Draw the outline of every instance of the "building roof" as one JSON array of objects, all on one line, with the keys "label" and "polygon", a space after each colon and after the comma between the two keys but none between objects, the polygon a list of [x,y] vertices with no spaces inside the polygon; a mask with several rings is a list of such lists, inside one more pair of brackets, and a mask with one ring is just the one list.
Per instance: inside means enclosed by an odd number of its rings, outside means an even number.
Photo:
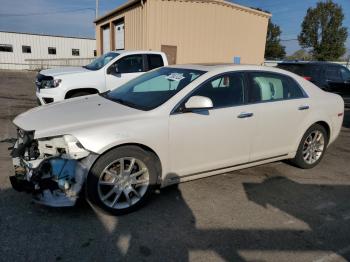
[{"label": "building roof", "polygon": [[[270,13],[268,13],[251,8],[240,5],[223,0],[171,0],[174,1],[191,2],[216,3],[221,4],[226,6],[230,6],[236,8],[236,9],[248,12],[258,15],[263,16],[268,18],[272,16]],[[124,4],[119,6],[106,14],[94,20],[94,23],[97,23],[109,17],[114,15],[119,12],[124,10],[134,5],[145,2],[147,0],[130,0]]]},{"label": "building roof", "polygon": [[92,40],[96,40],[95,38],[81,37],[68,36],[56,35],[41,34],[37,33],[18,32],[10,31],[4,31],[0,30],[0,33],[6,33],[21,34],[28,35],[45,36],[53,37],[66,38],[81,39]]}]

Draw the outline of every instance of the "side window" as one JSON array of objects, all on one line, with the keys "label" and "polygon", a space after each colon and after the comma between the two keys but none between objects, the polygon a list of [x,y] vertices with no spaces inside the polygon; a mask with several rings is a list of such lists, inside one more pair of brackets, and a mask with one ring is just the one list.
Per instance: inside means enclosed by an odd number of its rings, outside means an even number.
[{"label": "side window", "polygon": [[135,73],[142,72],[144,71],[143,66],[143,56],[141,55],[132,55],[121,58],[120,60],[116,62],[116,66],[118,67],[118,72],[122,74],[123,73]]},{"label": "side window", "polygon": [[255,73],[250,73],[250,85],[249,102],[258,102],[280,100],[287,99],[291,99],[304,97],[304,95],[298,84],[294,80],[289,77],[277,74],[261,72],[257,72]]},{"label": "side window", "polygon": [[148,56],[147,54],[148,64],[148,70],[151,70],[156,68],[161,67],[164,65],[163,60],[161,55],[153,54],[149,54]]},{"label": "side window", "polygon": [[339,70],[340,68],[336,66],[327,66],[326,71],[326,78],[327,80],[336,81],[340,81],[342,80],[341,71]]},{"label": "side window", "polygon": [[343,67],[345,68],[341,68],[342,79],[345,81],[350,81],[350,72],[347,68]]},{"label": "side window", "polygon": [[212,100],[214,108],[233,106],[240,105],[244,103],[244,77],[243,73],[227,73],[205,83],[196,90],[191,96],[202,96],[210,98]]}]

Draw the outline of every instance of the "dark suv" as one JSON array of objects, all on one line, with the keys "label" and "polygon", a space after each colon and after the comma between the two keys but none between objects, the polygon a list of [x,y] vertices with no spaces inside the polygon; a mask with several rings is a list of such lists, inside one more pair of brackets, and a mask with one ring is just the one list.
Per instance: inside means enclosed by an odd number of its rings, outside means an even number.
[{"label": "dark suv", "polygon": [[280,68],[297,74],[312,82],[321,88],[326,91],[337,93],[343,97],[348,106],[350,103],[350,70],[344,66],[338,64],[326,62],[283,62],[278,64],[278,68]]}]

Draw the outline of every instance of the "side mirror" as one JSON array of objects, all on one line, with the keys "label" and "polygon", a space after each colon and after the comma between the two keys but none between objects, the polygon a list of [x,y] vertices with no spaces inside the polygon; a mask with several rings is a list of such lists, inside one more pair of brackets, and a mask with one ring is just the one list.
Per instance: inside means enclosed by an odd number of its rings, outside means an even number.
[{"label": "side mirror", "polygon": [[110,66],[107,70],[107,74],[120,74],[119,69],[117,64],[114,64]]},{"label": "side mirror", "polygon": [[213,108],[213,103],[211,99],[207,97],[201,96],[193,96],[189,98],[189,99],[185,104],[185,108],[189,110],[202,109],[209,109]]},{"label": "side mirror", "polygon": [[115,63],[114,69],[116,74],[120,74],[119,68],[117,63],[116,65]]}]

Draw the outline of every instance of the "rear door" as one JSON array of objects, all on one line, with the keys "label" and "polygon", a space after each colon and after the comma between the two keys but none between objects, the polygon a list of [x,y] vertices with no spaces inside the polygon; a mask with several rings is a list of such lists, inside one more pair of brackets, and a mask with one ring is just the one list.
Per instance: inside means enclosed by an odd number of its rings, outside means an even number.
[{"label": "rear door", "polygon": [[304,131],[302,123],[308,114],[309,108],[309,100],[300,87],[292,78],[281,74],[260,71],[258,72],[252,72],[248,74],[249,86],[248,100],[250,104],[250,109],[257,121],[257,127],[252,137],[251,154],[250,161],[255,161],[283,156],[291,152],[295,151],[294,145],[300,135]]},{"label": "rear door", "polygon": [[107,69],[106,78],[106,85],[108,90],[110,90],[120,86],[121,85],[138,76],[145,72],[145,67],[144,56],[141,54],[131,55],[125,56],[119,59],[112,65]]}]

